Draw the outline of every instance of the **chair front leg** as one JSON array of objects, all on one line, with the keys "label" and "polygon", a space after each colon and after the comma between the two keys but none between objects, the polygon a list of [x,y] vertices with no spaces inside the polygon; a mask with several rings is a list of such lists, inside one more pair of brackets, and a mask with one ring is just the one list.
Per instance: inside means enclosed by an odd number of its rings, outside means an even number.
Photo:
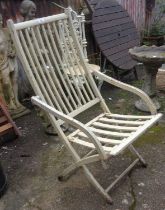
[{"label": "chair front leg", "polygon": [[99,193],[101,193],[108,203],[113,204],[113,201],[111,197],[106,191],[98,182],[92,174],[87,167],[88,166],[83,165],[85,166],[82,166],[84,172],[86,176],[89,181],[96,189]]},{"label": "chair front leg", "polygon": [[135,148],[133,145],[130,145],[129,148],[131,152],[137,156],[142,164],[143,167],[147,167],[147,164],[145,160],[144,159]]}]

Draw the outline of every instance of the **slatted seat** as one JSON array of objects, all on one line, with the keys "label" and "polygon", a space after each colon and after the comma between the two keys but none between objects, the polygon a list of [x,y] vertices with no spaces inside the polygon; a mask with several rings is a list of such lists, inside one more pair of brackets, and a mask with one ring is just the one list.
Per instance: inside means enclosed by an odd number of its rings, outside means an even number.
[{"label": "slatted seat", "polygon": [[[146,131],[146,129],[150,128],[154,121],[158,121],[156,120],[161,116],[133,116],[127,115],[109,114],[105,113],[98,116],[94,119],[86,124],[91,131],[95,134],[98,140],[102,145],[104,149],[107,153],[109,155],[116,155],[119,153],[132,142],[135,140],[135,136],[137,137]],[[87,147],[94,148],[95,148],[94,144],[91,143],[89,138],[84,133],[79,130],[76,130],[76,131],[69,135],[68,138],[70,141]]]},{"label": "slatted seat", "polygon": [[[19,57],[23,65],[32,86],[35,92],[36,96],[32,97],[32,102],[37,106],[44,110],[53,126],[58,134],[60,139],[73,157],[74,163],[63,171],[59,177],[60,181],[67,177],[73,171],[77,168],[81,167],[90,182],[104,197],[108,202],[112,203],[112,199],[108,193],[119,180],[124,176],[139,162],[146,166],[145,161],[133,146],[133,142],[136,140],[161,118],[162,114],[158,114],[154,105],[149,97],[141,90],[132,86],[121,82],[105,75],[94,68],[92,70],[84,57],[83,51],[75,30],[72,19],[73,15],[71,10],[67,9],[64,14],[55,15],[43,18],[16,24],[11,20],[8,21],[8,26]],[[111,113],[96,85],[94,80],[94,76],[113,85],[138,95],[146,104],[149,108],[151,114],[147,116],[121,115]],[[120,154],[127,148],[138,158],[110,185],[105,189],[101,186],[87,167],[89,163],[100,161],[105,164],[104,160]],[[94,108],[96,104],[101,106],[102,114],[85,124],[75,119],[76,116],[90,108]],[[90,153],[87,149],[85,157],[81,157],[78,150],[73,145],[78,144],[83,147],[91,149]],[[64,133],[61,127],[64,123],[74,128],[76,130],[70,134]]]}]

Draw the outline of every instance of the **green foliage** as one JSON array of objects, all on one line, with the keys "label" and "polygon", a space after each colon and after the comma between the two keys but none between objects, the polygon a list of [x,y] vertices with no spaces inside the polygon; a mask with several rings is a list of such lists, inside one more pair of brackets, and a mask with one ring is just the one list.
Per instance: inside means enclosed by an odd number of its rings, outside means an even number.
[{"label": "green foliage", "polygon": [[153,11],[151,23],[150,28],[149,26],[148,30],[145,30],[144,33],[145,36],[161,36],[165,35],[165,0],[157,0],[156,2],[156,6],[154,10]]}]

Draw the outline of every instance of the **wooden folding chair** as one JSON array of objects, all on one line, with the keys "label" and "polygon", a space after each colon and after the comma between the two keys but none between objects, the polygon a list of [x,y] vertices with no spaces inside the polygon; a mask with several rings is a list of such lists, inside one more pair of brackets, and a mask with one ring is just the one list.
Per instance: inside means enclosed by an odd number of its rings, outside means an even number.
[{"label": "wooden folding chair", "polygon": [[[126,175],[139,161],[144,165],[147,164],[135,149],[132,144],[137,138],[143,134],[161,118],[162,114],[157,114],[155,106],[147,95],[142,91],[136,88],[118,81],[105,75],[98,71],[92,71],[84,58],[82,49],[73,25],[71,9],[67,9],[65,13],[28,21],[26,22],[14,24],[12,20],[8,20],[8,27],[12,36],[19,57],[23,65],[30,82],[37,96],[32,97],[32,102],[47,113],[51,122],[58,134],[61,140],[73,157],[74,163],[66,169],[64,171],[59,178],[62,180],[77,168],[81,167],[88,179],[101,194],[112,204],[112,199],[108,193],[120,179]],[[94,75],[107,82],[118,87],[136,94],[144,100],[151,111],[151,115],[145,116],[124,115],[111,113],[99,91],[92,76]],[[105,189],[101,186],[89,170],[87,165],[93,162],[106,160],[110,157],[117,156],[127,148],[138,157],[110,186]],[[74,117],[97,104],[101,104],[102,114],[85,124],[75,119]],[[77,150],[72,146],[75,144],[91,149],[84,157],[80,157]],[[77,129],[70,134],[64,133],[60,126],[65,123]]]}]

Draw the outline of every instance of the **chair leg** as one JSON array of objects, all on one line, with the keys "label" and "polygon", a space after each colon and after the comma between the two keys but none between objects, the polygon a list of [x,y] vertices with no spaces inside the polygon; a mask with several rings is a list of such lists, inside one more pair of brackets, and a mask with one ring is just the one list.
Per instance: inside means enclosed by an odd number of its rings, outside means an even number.
[{"label": "chair leg", "polygon": [[101,193],[108,203],[112,204],[113,203],[112,199],[99,183],[97,181],[89,170],[85,165],[81,166],[77,166],[76,164],[73,164],[71,165],[63,171],[63,173],[59,176],[58,177],[59,181],[62,181],[68,178],[70,174],[74,171],[79,167],[83,167],[82,168],[87,178],[92,185],[96,188],[99,193]]},{"label": "chair leg", "polygon": [[103,84],[104,81],[103,80],[99,80],[98,83],[98,89],[101,93],[101,88]]},{"label": "chair leg", "polygon": [[[80,167],[82,166],[78,166],[78,165],[74,163],[72,164],[65,169],[62,173],[62,174],[58,176],[59,181],[63,181],[67,179],[68,177],[69,179],[69,176],[73,174],[74,171]],[[91,155],[97,150],[93,149],[91,150],[89,150],[91,151],[87,153],[83,158],[89,157]]]},{"label": "chair leg", "polygon": [[143,166],[143,167],[147,167],[147,164],[145,160],[144,159],[134,147],[135,146],[131,145],[129,147],[130,151],[136,155],[139,159]]},{"label": "chair leg", "polygon": [[101,193],[108,203],[113,204],[113,201],[109,194],[104,190],[106,189],[103,189],[103,188],[97,181],[89,170],[86,166],[82,166],[83,169],[86,176],[91,184],[96,188],[99,193]]},{"label": "chair leg", "polygon": [[130,172],[139,161],[138,157],[137,159],[128,166],[118,177],[119,178],[117,178],[109,185],[105,191],[108,192],[115,186],[118,182]]},{"label": "chair leg", "polygon": [[75,163],[71,165],[63,171],[63,173],[57,178],[61,181],[62,181],[69,177],[73,171],[74,171],[81,166],[86,176],[89,181],[95,188],[106,200],[108,203],[112,204],[113,202],[112,198],[111,197],[108,193],[117,183],[131,171],[136,164],[140,161],[144,164],[142,165],[146,165],[145,161],[144,160],[140,155],[131,144],[130,148],[131,152],[134,152],[138,157],[133,163],[129,165],[129,167],[125,169],[119,177],[105,189],[101,186],[89,170],[86,165],[79,166],[76,164]]},{"label": "chair leg", "polygon": [[136,80],[138,80],[138,76],[137,71],[135,66],[133,69],[134,75]]}]

